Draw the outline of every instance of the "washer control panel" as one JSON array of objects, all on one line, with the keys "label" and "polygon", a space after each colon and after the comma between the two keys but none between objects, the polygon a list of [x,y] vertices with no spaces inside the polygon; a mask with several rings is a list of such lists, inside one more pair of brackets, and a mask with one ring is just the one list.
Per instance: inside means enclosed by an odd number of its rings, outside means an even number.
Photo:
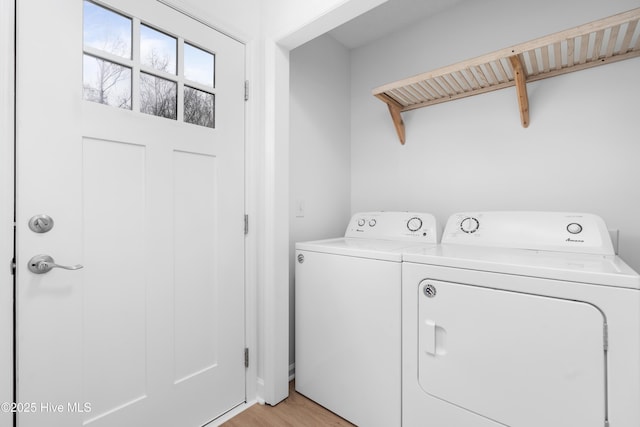
[{"label": "washer control panel", "polygon": [[435,217],[431,214],[427,213],[405,212],[366,212],[354,214],[346,230],[345,237],[390,240],[412,241],[428,243],[438,243],[438,237],[437,223]]},{"label": "washer control panel", "polygon": [[590,253],[606,255],[614,255],[614,249],[604,221],[598,215],[579,213],[539,212],[512,211],[514,212],[473,212],[457,213],[450,216],[443,233],[442,244],[450,243],[481,246],[582,253]]}]

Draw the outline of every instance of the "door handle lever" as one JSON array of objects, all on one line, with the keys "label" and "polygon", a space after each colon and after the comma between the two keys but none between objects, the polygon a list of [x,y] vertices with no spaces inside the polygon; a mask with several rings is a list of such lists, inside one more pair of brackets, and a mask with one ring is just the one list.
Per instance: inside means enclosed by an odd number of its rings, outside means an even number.
[{"label": "door handle lever", "polygon": [[56,264],[50,255],[37,255],[31,258],[28,263],[28,268],[32,273],[39,274],[43,274],[48,272],[54,268],[59,268],[67,270],[77,270],[83,268],[83,266],[79,264],[70,266],[67,266]]}]

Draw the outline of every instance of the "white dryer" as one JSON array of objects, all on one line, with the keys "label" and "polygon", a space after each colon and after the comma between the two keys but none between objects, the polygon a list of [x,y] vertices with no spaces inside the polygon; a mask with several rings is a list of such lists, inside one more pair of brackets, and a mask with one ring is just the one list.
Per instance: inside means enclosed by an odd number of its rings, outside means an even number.
[{"label": "white dryer", "polygon": [[442,427],[640,427],[640,277],[615,254],[604,222],[596,215],[540,212],[481,212],[455,214],[448,219],[440,247],[405,251],[403,261],[403,427],[425,426]]},{"label": "white dryer", "polygon": [[371,212],[357,214],[352,217],[344,237],[296,244],[295,293],[295,387],[297,391],[360,427],[395,427],[401,424],[401,249],[411,246],[432,246],[438,242],[436,220],[431,214],[399,212]]}]

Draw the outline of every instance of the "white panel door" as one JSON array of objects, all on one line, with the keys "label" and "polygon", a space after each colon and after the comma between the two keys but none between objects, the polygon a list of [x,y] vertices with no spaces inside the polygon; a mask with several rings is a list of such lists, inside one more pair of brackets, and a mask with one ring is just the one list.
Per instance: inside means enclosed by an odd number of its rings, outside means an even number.
[{"label": "white panel door", "polygon": [[[90,2],[78,0],[50,1],[18,2],[17,137],[17,401],[34,403],[31,411],[18,414],[18,426],[200,426],[245,401],[244,330],[244,46],[154,0]],[[50,255],[60,265],[83,265],[79,270],[54,269],[39,275],[28,270],[29,259],[38,254]],[[43,213],[55,221],[52,230],[38,234],[28,227],[29,219]]]},{"label": "white panel door", "polygon": [[606,418],[606,364],[603,337],[605,319],[597,308],[587,303],[426,279],[412,290],[418,294],[418,382],[425,392],[435,397],[504,425],[522,427],[563,426],[602,427]]}]

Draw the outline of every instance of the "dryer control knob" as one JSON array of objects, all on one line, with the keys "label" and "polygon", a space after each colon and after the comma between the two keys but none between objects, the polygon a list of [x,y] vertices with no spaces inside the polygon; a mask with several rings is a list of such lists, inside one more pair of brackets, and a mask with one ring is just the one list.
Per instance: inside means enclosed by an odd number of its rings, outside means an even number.
[{"label": "dryer control knob", "polygon": [[360,226],[364,226],[365,224],[365,220],[363,219],[359,219],[357,223],[359,227]]},{"label": "dryer control knob", "polygon": [[567,225],[567,231],[572,234],[579,234],[582,230],[583,229],[581,225],[577,223],[571,223]]},{"label": "dryer control knob", "polygon": [[369,226],[372,227],[374,227],[377,223],[378,222],[374,219],[371,219],[369,222]]},{"label": "dryer control knob", "polygon": [[423,223],[421,219],[417,217],[412,217],[414,218],[409,219],[407,223],[407,227],[410,231],[414,232],[420,230],[421,226],[422,228]]},{"label": "dryer control knob", "polygon": [[462,220],[460,226],[461,230],[466,233],[475,233],[479,228],[479,221],[475,218],[471,217],[467,217]]}]

